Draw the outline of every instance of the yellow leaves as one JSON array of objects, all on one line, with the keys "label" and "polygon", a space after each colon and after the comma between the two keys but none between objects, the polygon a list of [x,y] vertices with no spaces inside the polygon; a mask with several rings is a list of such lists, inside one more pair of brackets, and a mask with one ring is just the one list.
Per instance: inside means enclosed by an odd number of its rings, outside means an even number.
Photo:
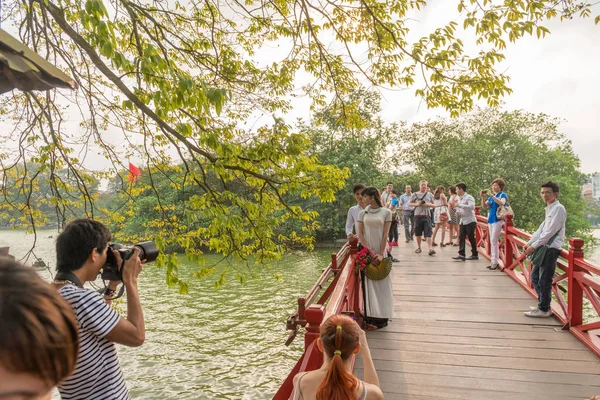
[{"label": "yellow leaves", "polygon": [[536,29],[537,38],[540,39],[541,37],[545,37],[546,34],[551,32],[548,29],[542,26],[537,26]]}]

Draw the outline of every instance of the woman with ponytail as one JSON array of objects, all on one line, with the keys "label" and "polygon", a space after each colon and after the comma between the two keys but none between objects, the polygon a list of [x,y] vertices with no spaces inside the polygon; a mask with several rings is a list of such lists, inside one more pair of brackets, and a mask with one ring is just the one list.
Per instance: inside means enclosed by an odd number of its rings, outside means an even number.
[{"label": "woman with ponytail", "polygon": [[[320,369],[313,371],[300,373],[294,377],[294,400],[376,400],[383,399],[383,394],[379,386],[379,381],[371,357],[365,334],[351,318],[343,315],[334,315],[327,319],[321,326],[320,337],[317,341],[318,348],[323,352],[324,362]],[[353,375],[351,369],[353,358],[359,351],[363,353],[364,381],[360,380]]]},{"label": "woman with ponytail", "polygon": [[[359,213],[358,222],[358,234],[360,244],[369,249],[376,255],[376,259],[380,261],[387,257],[387,235],[391,225],[392,217],[391,210],[383,207],[379,191],[374,187],[368,187],[362,191],[362,195],[367,205],[366,209]],[[383,328],[388,325],[388,320],[393,317],[394,305],[392,286],[392,278],[391,273],[386,277],[379,280],[372,280],[363,274],[366,322],[366,329],[371,330]]]}]

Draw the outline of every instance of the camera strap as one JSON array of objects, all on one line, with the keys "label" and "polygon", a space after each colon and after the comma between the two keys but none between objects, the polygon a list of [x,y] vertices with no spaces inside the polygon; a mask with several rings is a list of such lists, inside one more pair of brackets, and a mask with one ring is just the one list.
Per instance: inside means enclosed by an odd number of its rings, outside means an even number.
[{"label": "camera strap", "polygon": [[62,281],[60,280],[68,281],[81,288],[83,287],[83,285],[77,276],[75,275],[70,271],[58,271],[54,278],[55,281]]},{"label": "camera strap", "polygon": [[[122,284],[117,295],[113,297],[107,297],[107,299],[111,300],[115,300],[123,296],[123,295],[125,291],[125,286],[126,285]],[[99,292],[104,295],[104,290],[100,289]],[[106,285],[105,288],[106,290]]]}]

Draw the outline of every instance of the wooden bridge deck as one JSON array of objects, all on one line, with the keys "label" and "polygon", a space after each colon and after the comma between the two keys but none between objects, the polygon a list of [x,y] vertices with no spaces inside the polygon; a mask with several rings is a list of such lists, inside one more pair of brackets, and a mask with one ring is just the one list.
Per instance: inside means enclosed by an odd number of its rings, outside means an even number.
[{"label": "wooden bridge deck", "polygon": [[[511,400],[556,399],[586,399],[593,395],[600,395],[600,359],[571,334],[563,330],[555,318],[531,319],[522,314],[537,302],[522,288],[502,272],[486,270],[487,260],[456,262],[450,258],[456,254],[457,247],[436,248],[437,255],[430,257],[426,252],[414,254],[415,244],[401,242],[399,247],[394,248],[393,255],[401,261],[394,264],[393,279],[395,307],[395,317],[385,329],[368,333],[369,346],[386,399],[428,400],[443,399],[507,399]],[[359,356],[356,365],[356,374],[362,377],[362,361]]]}]

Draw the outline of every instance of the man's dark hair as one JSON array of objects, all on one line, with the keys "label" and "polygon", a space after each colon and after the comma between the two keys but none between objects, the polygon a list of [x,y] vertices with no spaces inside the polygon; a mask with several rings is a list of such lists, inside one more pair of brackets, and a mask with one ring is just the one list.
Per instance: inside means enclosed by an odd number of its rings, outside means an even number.
[{"label": "man's dark hair", "polygon": [[352,193],[355,194],[360,191],[361,192],[367,187],[363,184],[359,183],[358,184],[354,184],[352,188]]},{"label": "man's dark hair", "polygon": [[102,223],[88,219],[77,219],[68,224],[64,230],[58,237],[56,241],[57,267],[57,271],[66,272],[76,270],[82,267],[88,258],[92,250],[96,249],[97,252],[102,253],[111,239],[111,233]]},{"label": "man's dark hair", "polygon": [[464,191],[466,192],[467,188],[467,187],[465,183],[459,183],[455,185],[457,187],[455,188],[460,188]]},{"label": "man's dark hair", "polygon": [[558,184],[551,181],[549,181],[541,185],[542,188],[550,188],[555,193],[559,193],[559,186]]},{"label": "man's dark hair", "polygon": [[393,182],[389,181],[388,181],[386,185],[386,186],[392,184],[393,186]]},{"label": "man's dark hair", "polygon": [[398,192],[396,190],[392,190],[392,193],[398,195]]}]

